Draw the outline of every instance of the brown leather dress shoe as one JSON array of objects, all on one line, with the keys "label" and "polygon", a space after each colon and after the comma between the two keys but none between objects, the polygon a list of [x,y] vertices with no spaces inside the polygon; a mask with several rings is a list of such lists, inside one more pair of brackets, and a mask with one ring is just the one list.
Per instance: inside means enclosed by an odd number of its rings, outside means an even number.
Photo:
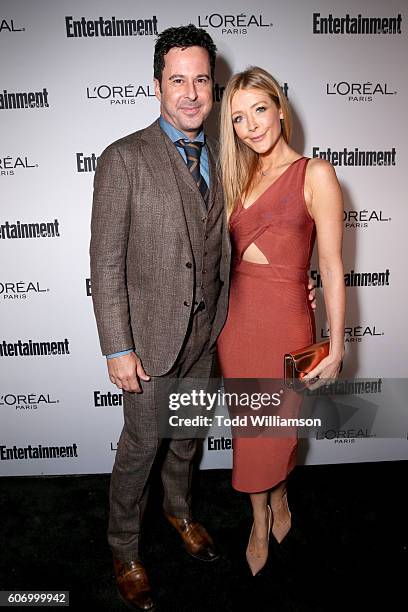
[{"label": "brown leather dress shoe", "polygon": [[144,567],[140,561],[135,561],[125,562],[115,558],[113,558],[115,576],[118,590],[125,604],[130,608],[136,611],[153,611],[155,608],[155,602],[153,601],[149,583],[146,571]]},{"label": "brown leather dress shoe", "polygon": [[166,513],[165,512],[165,517],[181,536],[183,540],[185,550],[193,557],[203,561],[213,561],[219,558],[219,554],[216,550],[212,539],[203,526],[198,522],[188,518],[186,519],[177,518]]}]

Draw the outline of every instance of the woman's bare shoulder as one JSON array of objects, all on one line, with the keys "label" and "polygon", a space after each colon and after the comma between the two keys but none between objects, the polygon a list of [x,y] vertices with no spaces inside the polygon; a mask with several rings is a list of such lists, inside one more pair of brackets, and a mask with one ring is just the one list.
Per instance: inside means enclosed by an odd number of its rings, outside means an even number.
[{"label": "woman's bare shoulder", "polygon": [[323,159],[317,158],[310,158],[310,159],[307,165],[307,173],[310,177],[318,179],[328,179],[332,178],[336,176],[335,170],[332,164],[328,161]]}]

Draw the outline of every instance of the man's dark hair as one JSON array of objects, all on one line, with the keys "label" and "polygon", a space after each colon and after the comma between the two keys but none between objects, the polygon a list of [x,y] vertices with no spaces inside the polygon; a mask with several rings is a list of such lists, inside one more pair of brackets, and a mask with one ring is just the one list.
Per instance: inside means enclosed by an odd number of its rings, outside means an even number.
[{"label": "man's dark hair", "polygon": [[203,28],[198,28],[192,24],[189,25],[169,28],[160,33],[155,43],[154,62],[154,78],[158,79],[161,85],[162,74],[165,63],[164,57],[171,49],[176,47],[181,48],[185,48],[194,46],[198,46],[206,49],[209,55],[211,72],[211,77],[214,81],[214,74],[216,55],[216,47],[210,35]]}]

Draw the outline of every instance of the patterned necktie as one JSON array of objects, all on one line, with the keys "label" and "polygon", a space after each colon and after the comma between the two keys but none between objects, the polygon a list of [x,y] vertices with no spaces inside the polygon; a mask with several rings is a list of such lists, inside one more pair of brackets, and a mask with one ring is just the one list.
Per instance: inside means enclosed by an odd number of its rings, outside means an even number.
[{"label": "patterned necktie", "polygon": [[193,177],[206,204],[208,203],[209,191],[207,184],[200,171],[200,162],[201,148],[205,144],[199,141],[187,142],[181,139],[174,144],[184,149],[187,161],[187,166]]}]

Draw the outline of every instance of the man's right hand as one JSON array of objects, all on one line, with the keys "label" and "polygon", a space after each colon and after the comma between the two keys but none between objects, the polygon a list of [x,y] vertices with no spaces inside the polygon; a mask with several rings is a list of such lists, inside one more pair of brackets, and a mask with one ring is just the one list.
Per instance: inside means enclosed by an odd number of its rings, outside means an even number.
[{"label": "man's right hand", "polygon": [[150,381],[150,377],[145,372],[140,359],[134,352],[132,352],[125,355],[108,359],[107,363],[110,381],[120,389],[132,392],[140,393],[142,391],[139,379],[146,381]]}]

